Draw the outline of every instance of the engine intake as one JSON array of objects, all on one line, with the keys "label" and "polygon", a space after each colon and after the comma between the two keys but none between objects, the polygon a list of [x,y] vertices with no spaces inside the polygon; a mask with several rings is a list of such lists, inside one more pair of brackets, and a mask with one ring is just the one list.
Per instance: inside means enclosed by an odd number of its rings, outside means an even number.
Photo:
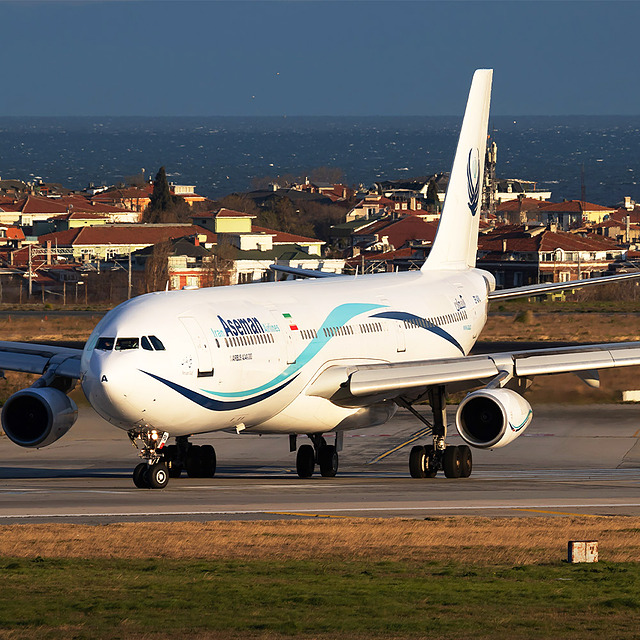
[{"label": "engine intake", "polygon": [[35,388],[31,387],[17,392],[8,399],[2,409],[1,421],[3,430],[9,439],[16,444],[23,447],[38,448],[47,446],[58,440],[62,436],[73,426],[77,418],[78,410],[74,401],[65,394],[57,389],[50,387],[43,387]]},{"label": "engine intake", "polygon": [[481,389],[468,394],[460,404],[456,416],[456,426],[461,437],[469,444],[478,448],[498,448],[506,445],[522,434],[531,421],[532,417],[532,410],[527,400],[514,391],[504,388],[502,389]]}]

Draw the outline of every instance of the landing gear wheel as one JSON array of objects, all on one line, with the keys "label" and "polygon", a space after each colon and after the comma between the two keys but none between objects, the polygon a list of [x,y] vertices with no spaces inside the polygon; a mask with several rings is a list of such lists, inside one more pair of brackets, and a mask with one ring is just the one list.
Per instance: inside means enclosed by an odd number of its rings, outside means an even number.
[{"label": "landing gear wheel", "polygon": [[156,489],[162,489],[168,484],[169,478],[169,472],[166,463],[162,462],[158,462],[149,466],[145,476],[149,488]]},{"label": "landing gear wheel", "polygon": [[425,447],[417,445],[417,446],[412,447],[409,459],[409,467],[411,478],[423,478],[427,477],[427,470],[428,460],[427,460]]},{"label": "landing gear wheel", "polygon": [[315,466],[315,452],[313,446],[309,445],[303,445],[299,447],[296,458],[296,467],[297,473],[300,478],[308,478],[312,476]]},{"label": "landing gear wheel", "polygon": [[197,478],[201,477],[201,457],[200,452],[201,446],[193,445],[189,447],[186,459],[186,468],[188,477],[193,478]]},{"label": "landing gear wheel", "polygon": [[176,445],[168,445],[163,450],[163,457],[168,467],[169,477],[172,478],[180,478],[183,468],[177,461],[178,455],[178,449]]},{"label": "landing gear wheel", "polygon": [[462,445],[458,447],[460,453],[461,465],[461,472],[460,477],[465,478],[470,477],[472,470],[472,453],[470,448],[466,445]]},{"label": "landing gear wheel", "polygon": [[438,469],[436,465],[436,461],[434,451],[434,445],[425,445],[426,465],[426,478],[432,478],[436,477]]},{"label": "landing gear wheel", "polygon": [[447,478],[457,478],[461,477],[462,470],[461,461],[461,455],[460,448],[456,446],[447,446],[443,455],[443,467],[444,473]]},{"label": "landing gear wheel", "polygon": [[146,479],[147,463],[141,462],[134,468],[133,475],[133,482],[137,488],[149,488],[149,486]]},{"label": "landing gear wheel", "polygon": [[216,454],[213,446],[209,445],[202,445],[200,448],[200,477],[209,478],[214,477],[216,469]]},{"label": "landing gear wheel", "polygon": [[337,473],[339,460],[337,451],[335,446],[331,445],[324,445],[319,449],[318,458],[321,474],[324,477],[335,477],[336,473]]}]

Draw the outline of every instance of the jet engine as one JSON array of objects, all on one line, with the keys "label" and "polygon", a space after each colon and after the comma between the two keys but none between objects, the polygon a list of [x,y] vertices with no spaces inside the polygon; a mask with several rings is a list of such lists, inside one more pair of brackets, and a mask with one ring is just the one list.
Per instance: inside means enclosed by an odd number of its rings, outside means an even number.
[{"label": "jet engine", "polygon": [[522,434],[531,421],[532,417],[532,410],[528,402],[520,395],[512,390],[504,388],[484,388],[468,394],[460,404],[456,416],[456,426],[461,437],[469,444],[478,448],[498,448],[506,445]]},{"label": "jet engine", "polygon": [[3,406],[1,418],[2,428],[9,439],[19,446],[33,448],[45,447],[56,441],[72,427],[77,418],[78,410],[75,402],[60,390],[50,387],[31,387],[17,392],[10,397]]}]

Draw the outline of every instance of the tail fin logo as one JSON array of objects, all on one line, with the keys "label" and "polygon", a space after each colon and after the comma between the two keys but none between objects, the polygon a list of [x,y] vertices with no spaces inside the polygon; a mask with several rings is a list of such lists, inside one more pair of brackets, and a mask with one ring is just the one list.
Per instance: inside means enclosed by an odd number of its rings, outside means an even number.
[{"label": "tail fin logo", "polygon": [[472,216],[476,215],[478,207],[480,194],[479,165],[479,154],[477,149],[471,149],[469,153],[467,170],[468,192],[468,196],[469,200],[468,204]]}]

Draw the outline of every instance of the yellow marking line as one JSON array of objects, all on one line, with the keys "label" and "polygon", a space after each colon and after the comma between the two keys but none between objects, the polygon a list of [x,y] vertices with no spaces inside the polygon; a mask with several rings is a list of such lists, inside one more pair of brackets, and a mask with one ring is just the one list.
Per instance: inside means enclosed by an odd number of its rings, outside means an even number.
[{"label": "yellow marking line", "polygon": [[636,438],[640,437],[640,429],[638,429],[633,435],[633,436],[631,437]]},{"label": "yellow marking line", "polygon": [[275,515],[296,516],[300,517],[323,518],[347,518],[351,516],[334,515],[322,514],[306,513],[290,512],[272,512],[268,511],[263,513],[271,515]]},{"label": "yellow marking line", "polygon": [[368,465],[374,464],[380,461],[389,455],[408,445],[431,432],[431,429],[427,428],[424,428],[412,435],[410,439],[383,453],[378,456],[367,462]]},{"label": "yellow marking line", "polygon": [[563,512],[547,510],[532,509],[522,508],[513,508],[514,511],[518,511],[540,513],[558,515],[574,516],[579,517],[594,517],[592,518],[607,517],[604,516],[593,514],[574,513],[568,512]]}]

